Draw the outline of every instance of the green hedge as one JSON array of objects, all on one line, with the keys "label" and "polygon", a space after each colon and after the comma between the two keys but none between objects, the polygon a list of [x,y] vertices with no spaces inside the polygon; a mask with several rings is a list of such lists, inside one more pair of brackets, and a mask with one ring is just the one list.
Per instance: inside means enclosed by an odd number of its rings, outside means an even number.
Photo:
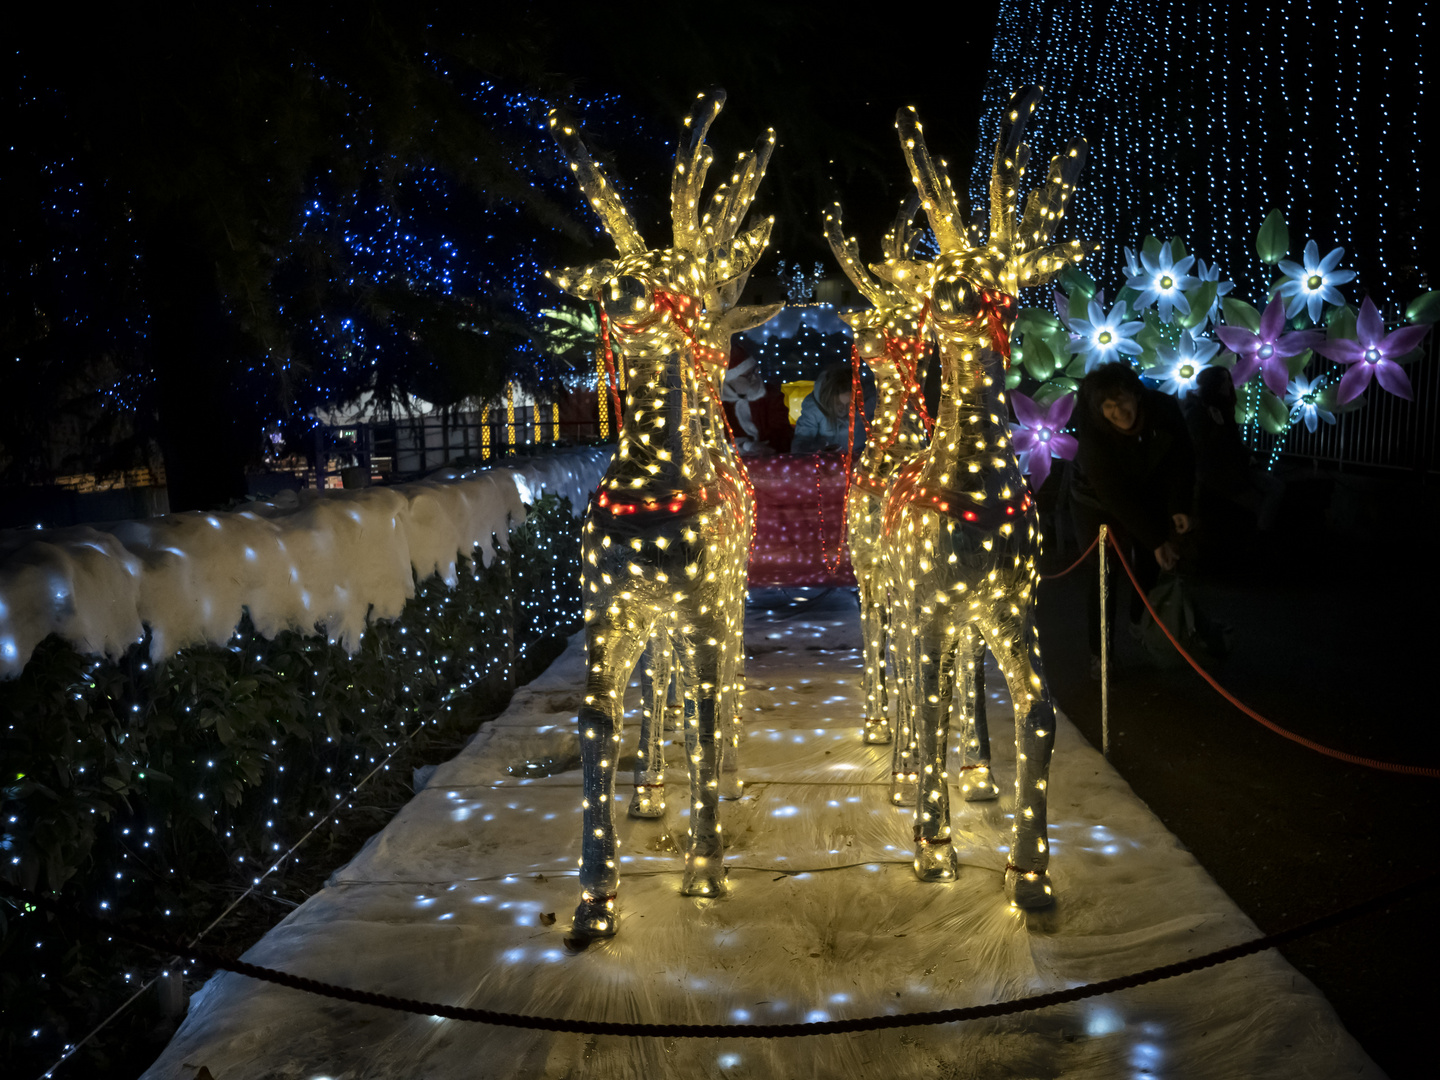
[{"label": "green hedge", "polygon": [[[319,634],[283,633],[272,639],[260,638],[246,619],[226,648],[192,647],[161,663],[148,662],[148,641],[136,645],[115,663],[84,656],[53,635],[41,644],[19,678],[0,684],[0,819],[5,877],[21,886],[58,895],[71,904],[180,937],[198,933],[417,728],[392,768],[407,770],[424,745],[472,731],[478,714],[502,706],[514,684],[517,661],[531,643],[579,627],[579,525],[566,502],[546,495],[488,567],[462,560],[454,590],[435,576],[421,583],[398,619],[372,623],[353,658]],[[157,971],[157,958],[94,940],[92,934],[0,902],[0,1007],[3,1011],[3,1056],[27,1075],[36,1075]],[[88,1048],[70,1068],[115,1071],[146,1065],[151,1047],[138,1052],[113,1036]],[[261,886],[277,895],[295,868],[286,865]],[[159,1019],[148,1001],[136,1013],[149,1025]],[[300,861],[316,858],[314,839],[297,853]]]}]

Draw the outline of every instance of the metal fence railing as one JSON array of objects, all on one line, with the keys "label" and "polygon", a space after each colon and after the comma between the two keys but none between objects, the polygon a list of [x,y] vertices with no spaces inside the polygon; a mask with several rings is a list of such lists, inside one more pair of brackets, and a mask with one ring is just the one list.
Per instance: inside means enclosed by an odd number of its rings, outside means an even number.
[{"label": "metal fence railing", "polygon": [[393,479],[420,475],[452,463],[483,464],[525,449],[554,445],[576,445],[609,441],[615,437],[607,416],[597,415],[594,392],[572,395],[567,404],[547,403],[519,404],[509,402],[473,410],[440,410],[432,413],[325,427],[319,430],[311,465],[318,461],[323,474],[316,486],[336,485],[341,475],[352,469],[361,477]]},{"label": "metal fence railing", "polygon": [[1344,467],[1349,465],[1407,470],[1424,473],[1440,473],[1440,372],[1437,368],[1437,335],[1433,332],[1422,347],[1423,355],[1405,368],[1412,382],[1413,400],[1407,401],[1386,392],[1374,384],[1366,395],[1367,404],[1361,409],[1338,416],[1335,425],[1321,423],[1313,434],[1300,425],[1289,433],[1283,454]]}]

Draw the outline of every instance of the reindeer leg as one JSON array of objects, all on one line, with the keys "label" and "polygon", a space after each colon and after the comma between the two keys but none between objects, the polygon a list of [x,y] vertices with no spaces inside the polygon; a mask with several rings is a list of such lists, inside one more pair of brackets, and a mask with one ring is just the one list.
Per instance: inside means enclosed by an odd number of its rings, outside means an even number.
[{"label": "reindeer leg", "polygon": [[623,697],[630,675],[648,639],[650,627],[628,623],[625,627],[598,618],[586,627],[588,672],[585,699],[578,716],[583,773],[584,795],[582,802],[583,833],[579,874],[582,897],[575,914],[573,933],[583,937],[611,937],[617,930],[618,865],[613,817],[614,781],[623,720]]},{"label": "reindeer leg", "polygon": [[682,895],[714,897],[727,892],[723,837],[719,817],[719,772],[724,743],[719,700],[722,660],[721,640],[727,630],[723,618],[712,612],[691,625],[689,634],[681,638],[677,652],[686,670],[686,754],[690,764],[691,804],[688,847],[682,889]]},{"label": "reindeer leg", "polygon": [[[664,730],[668,732],[683,732],[683,723],[685,700],[681,682],[683,672],[675,657],[675,646],[672,634],[664,636],[663,643],[666,653],[665,662],[670,673],[669,680],[666,690],[669,705],[665,712]],[[673,630],[674,623],[672,615],[670,622]]]},{"label": "reindeer leg", "polygon": [[896,673],[897,701],[892,759],[891,804],[898,806],[913,805],[919,780],[919,750],[916,727],[916,699],[915,680],[918,667],[915,656],[916,636],[903,611],[892,609],[890,625],[895,632],[891,637]]},{"label": "reindeer leg", "polygon": [[746,597],[746,583],[741,579],[732,595],[732,601],[728,608],[733,614],[733,623],[724,657],[723,669],[724,692],[720,703],[723,734],[723,746],[720,770],[720,797],[730,800],[742,797],[744,784],[739,775],[738,747],[743,735],[742,700],[744,685],[744,620]]},{"label": "reindeer leg", "polygon": [[962,723],[960,776],[962,797],[969,802],[990,800],[998,797],[999,789],[992,777],[990,766],[990,747],[986,714],[985,667],[986,648],[984,638],[973,624],[964,628],[958,654],[957,669],[960,691],[956,695]]},{"label": "reindeer leg", "polygon": [[864,665],[862,686],[865,698],[864,743],[877,745],[891,743],[894,737],[889,720],[886,681],[886,666],[888,622],[883,585],[876,581],[878,568],[872,567],[859,580],[864,656]]},{"label": "reindeer leg", "polygon": [[1016,798],[1012,844],[1005,879],[1006,894],[1016,906],[1026,910],[1046,907],[1055,900],[1048,872],[1049,850],[1047,816],[1049,762],[1053,751],[1055,714],[1041,664],[1033,613],[1028,613],[1019,628],[985,627],[985,632],[1009,688],[1015,712],[1017,760]]},{"label": "reindeer leg", "polygon": [[642,714],[639,743],[634,771],[634,793],[628,809],[629,816],[637,818],[663,818],[665,807],[665,767],[663,745],[664,716],[671,675],[672,652],[664,619],[655,626],[641,661]]},{"label": "reindeer leg", "polygon": [[956,653],[959,636],[943,628],[941,619],[933,618],[916,640],[917,677],[912,682],[915,693],[915,721],[922,774],[918,785],[914,833],[916,844],[914,867],[921,881],[946,881],[955,879],[957,866],[951,835],[947,757],[950,708],[955,684]]}]

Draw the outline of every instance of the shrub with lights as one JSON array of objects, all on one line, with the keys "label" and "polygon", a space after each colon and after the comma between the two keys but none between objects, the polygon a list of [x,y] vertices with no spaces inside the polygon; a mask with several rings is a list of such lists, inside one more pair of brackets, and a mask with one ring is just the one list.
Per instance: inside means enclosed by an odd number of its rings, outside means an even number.
[{"label": "shrub with lights", "polygon": [[[353,655],[321,633],[258,634],[247,616],[226,647],[195,646],[153,662],[147,638],[113,661],[83,655],[56,634],[42,641],[19,677],[0,684],[4,873],[13,883],[55,895],[85,910],[189,937],[206,928],[246,891],[271,900],[276,914],[299,900],[287,898],[286,877],[302,861],[325,860],[327,834],[344,826],[358,782],[376,770],[409,769],[405,752],[472,729],[477,716],[504,703],[535,642],[579,626],[579,524],[565,498],[546,494],[490,562],[461,558],[453,589],[438,574],[421,582],[397,619],[371,621]],[[38,1073],[150,979],[161,959],[32,912],[0,904],[5,1057]],[[88,1047],[91,1066],[115,1066],[114,1044]],[[291,848],[319,822],[319,835],[288,858]]]}]

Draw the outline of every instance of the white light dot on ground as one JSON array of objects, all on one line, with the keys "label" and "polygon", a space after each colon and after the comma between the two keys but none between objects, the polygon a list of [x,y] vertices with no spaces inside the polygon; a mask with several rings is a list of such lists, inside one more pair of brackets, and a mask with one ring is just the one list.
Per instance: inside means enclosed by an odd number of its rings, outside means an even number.
[{"label": "white light dot on ground", "polygon": [[[1010,909],[1000,891],[1011,821],[1012,723],[1003,691],[990,706],[996,769],[1005,798],[985,805],[954,800],[953,829],[962,872],[953,884],[925,885],[912,876],[911,813],[888,805],[889,749],[861,743],[854,594],[814,593],[797,609],[777,592],[753,597],[747,629],[750,720],[741,750],[745,798],[722,804],[732,894],[718,901],[681,898],[678,888],[688,806],[681,749],[670,745],[666,820],[619,820],[621,934],[577,953],[565,946],[577,893],[580,779],[575,713],[584,673],[578,642],[526,688],[320,891],[247,953],[246,959],[337,984],[430,1001],[555,1017],[656,1022],[764,1023],[847,1018],[980,1004],[1111,978],[1251,939],[1258,931],[1067,721],[1058,721],[1051,791],[1056,908],[1030,917]],[[1003,1019],[860,1034],[733,1042],[570,1036],[416,1017],[322,999],[222,973],[195,997],[182,1028],[146,1077],[180,1076],[183,1062],[224,1061],[226,1080],[277,1075],[477,1077],[852,1076],[927,1077],[952,1071],[965,1075],[1263,1077],[1381,1076],[1308,981],[1274,952],[1130,991]],[[829,651],[821,657],[797,634],[775,648],[800,609]],[[627,802],[636,728],[627,725],[618,788]],[[511,767],[546,760],[548,774],[517,783]],[[841,681],[815,678],[820,663]]]}]

